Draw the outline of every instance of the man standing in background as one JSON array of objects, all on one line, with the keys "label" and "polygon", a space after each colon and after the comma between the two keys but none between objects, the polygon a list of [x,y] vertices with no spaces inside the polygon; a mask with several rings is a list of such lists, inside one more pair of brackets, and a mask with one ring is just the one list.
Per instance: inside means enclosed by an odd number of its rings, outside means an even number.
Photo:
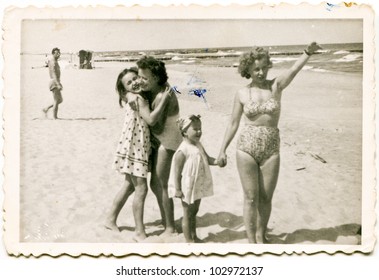
[{"label": "man standing in background", "polygon": [[63,89],[62,85],[60,81],[60,67],[58,63],[58,60],[61,54],[59,48],[54,48],[52,51],[52,55],[48,62],[49,73],[50,77],[49,88],[51,92],[52,90],[54,102],[50,105],[47,107],[43,109],[43,111],[46,117],[48,112],[50,108],[53,108],[53,119],[58,119],[58,107],[60,103],[62,103],[63,99],[61,93],[62,89]]}]

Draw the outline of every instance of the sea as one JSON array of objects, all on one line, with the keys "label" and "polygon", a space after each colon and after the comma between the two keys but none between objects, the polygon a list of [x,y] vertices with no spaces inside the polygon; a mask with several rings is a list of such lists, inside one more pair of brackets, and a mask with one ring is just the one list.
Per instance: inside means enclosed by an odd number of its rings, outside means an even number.
[{"label": "sea", "polygon": [[[97,62],[120,61],[118,62],[136,61],[143,56],[150,55],[165,61],[166,64],[197,64],[222,67],[238,67],[239,61],[239,57],[245,52],[251,51],[254,47],[234,47],[230,48],[208,48],[186,49],[155,50],[143,51],[128,51],[106,52],[94,52],[93,57],[94,66]],[[318,72],[343,72],[358,73],[363,72],[363,43],[347,43],[342,44],[325,44],[321,45],[322,49],[312,56],[312,57],[303,69]],[[263,46],[263,48],[268,49],[274,68],[287,68],[295,62],[306,46],[302,45],[281,45],[279,46]]]}]

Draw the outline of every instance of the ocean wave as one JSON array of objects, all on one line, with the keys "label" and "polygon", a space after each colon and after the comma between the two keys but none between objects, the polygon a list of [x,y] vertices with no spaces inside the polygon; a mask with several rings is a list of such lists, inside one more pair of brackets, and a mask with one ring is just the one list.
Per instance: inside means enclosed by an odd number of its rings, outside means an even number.
[{"label": "ocean wave", "polygon": [[179,54],[177,53],[172,52],[168,52],[163,55],[170,56],[176,56]]},{"label": "ocean wave", "polygon": [[274,63],[279,63],[287,61],[295,61],[299,58],[289,57],[271,57],[271,61]]},{"label": "ocean wave", "polygon": [[183,60],[184,58],[178,56],[174,56],[170,59],[174,61]]},{"label": "ocean wave", "polygon": [[347,54],[351,52],[344,50],[340,50],[335,52],[332,54],[336,55],[343,54]]},{"label": "ocean wave", "polygon": [[219,55],[227,55],[231,53],[232,52],[226,52],[219,50],[218,50],[216,54]]},{"label": "ocean wave", "polygon": [[305,65],[303,68],[303,70],[311,70],[315,67]]},{"label": "ocean wave", "polygon": [[357,59],[362,57],[362,55],[360,54],[349,54],[341,58],[333,60],[336,62],[351,62],[357,60]]},{"label": "ocean wave", "polygon": [[312,68],[311,71],[324,73],[331,72],[331,71],[325,69],[319,68]]}]

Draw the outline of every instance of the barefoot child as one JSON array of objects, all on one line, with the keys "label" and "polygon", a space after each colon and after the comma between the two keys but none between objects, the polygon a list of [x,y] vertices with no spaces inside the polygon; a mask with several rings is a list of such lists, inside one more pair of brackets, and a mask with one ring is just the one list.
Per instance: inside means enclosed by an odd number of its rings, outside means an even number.
[{"label": "barefoot child", "polygon": [[200,206],[201,198],[213,195],[213,187],[212,178],[209,165],[217,165],[217,161],[213,158],[208,156],[200,142],[200,138],[202,133],[200,116],[191,115],[178,120],[180,130],[183,136],[183,140],[173,157],[169,181],[169,191],[170,197],[177,197],[182,199],[183,214],[182,225],[184,235],[187,242],[192,243],[198,240],[196,234],[196,216]]},{"label": "barefoot child", "polygon": [[[122,108],[122,102],[126,102],[125,119],[123,129],[117,148],[115,160],[112,167],[125,176],[125,181],[121,190],[117,193],[112,206],[105,223],[105,227],[112,230],[119,231],[116,223],[119,213],[130,195],[135,191],[135,196],[133,202],[133,214],[135,222],[135,234],[134,239],[137,241],[143,240],[146,236],[143,220],[144,204],[147,192],[148,163],[150,151],[150,136],[149,125],[153,125],[162,111],[170,93],[169,87],[164,93],[160,105],[151,113],[148,102],[140,95],[141,91],[136,68],[130,68],[122,71],[119,75],[116,84],[116,90],[119,95],[119,103]],[[138,107],[138,111],[133,110],[127,102],[127,95],[132,94],[138,95],[137,103]]]}]

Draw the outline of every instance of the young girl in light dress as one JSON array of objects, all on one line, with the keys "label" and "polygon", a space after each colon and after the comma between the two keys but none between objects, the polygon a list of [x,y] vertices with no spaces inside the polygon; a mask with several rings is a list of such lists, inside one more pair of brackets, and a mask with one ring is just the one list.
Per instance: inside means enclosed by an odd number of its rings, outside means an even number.
[{"label": "young girl in light dress", "polygon": [[[110,211],[106,219],[105,227],[112,230],[119,231],[116,223],[118,215],[130,195],[135,192],[133,203],[133,214],[135,222],[135,231],[134,240],[137,241],[143,240],[146,236],[143,220],[144,204],[147,192],[147,180],[151,143],[149,125],[154,125],[159,116],[162,112],[170,94],[170,90],[167,86],[162,98],[162,101],[154,111],[150,112],[149,104],[141,95],[141,90],[138,77],[138,72],[137,68],[130,68],[122,71],[119,75],[116,84],[116,90],[119,95],[119,103],[122,108],[123,102],[126,103],[125,118],[121,136],[119,140],[116,152],[116,156],[112,167],[125,176],[124,184],[118,193],[117,193]],[[138,94],[138,110],[133,110],[127,102],[127,94]]]},{"label": "young girl in light dress", "polygon": [[196,216],[200,206],[201,198],[213,195],[213,186],[211,173],[209,165],[217,165],[216,159],[208,155],[200,142],[202,132],[200,116],[192,115],[177,120],[179,127],[183,136],[183,140],[173,157],[169,181],[169,197],[176,197],[182,199],[183,214],[182,225],[184,236],[187,242],[192,243],[198,241],[196,233]]}]

